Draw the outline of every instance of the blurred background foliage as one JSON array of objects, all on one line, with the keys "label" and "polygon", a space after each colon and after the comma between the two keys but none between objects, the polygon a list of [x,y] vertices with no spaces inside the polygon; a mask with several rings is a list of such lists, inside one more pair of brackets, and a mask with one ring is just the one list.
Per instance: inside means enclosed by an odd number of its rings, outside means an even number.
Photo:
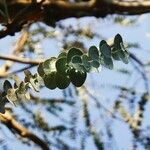
[{"label": "blurred background foliage", "polygon": [[[150,109],[149,101],[150,71],[150,61],[149,38],[147,41],[142,37],[138,36],[142,33],[144,27],[141,25],[145,22],[150,25],[149,20],[144,18],[149,18],[149,14],[146,15],[136,16],[131,17],[119,15],[113,15],[97,19],[94,17],[86,17],[78,19],[72,18],[67,19],[57,22],[55,27],[51,27],[39,22],[26,26],[21,32],[16,34],[15,37],[6,37],[1,42],[0,53],[5,53],[12,52],[12,49],[15,49],[15,43],[21,38],[23,34],[27,35],[24,44],[19,53],[18,57],[23,57],[33,59],[46,59],[53,56],[57,56],[59,52],[74,47],[80,48],[87,52],[87,49],[93,44],[98,46],[99,41],[104,40],[111,44],[115,34],[120,33],[124,39],[125,45],[130,54],[130,60],[128,65],[124,65],[123,63],[115,63],[114,70],[103,69],[100,73],[89,74],[86,83],[80,88],[71,85],[65,90],[51,90],[41,87],[39,94],[30,90],[31,100],[27,101],[21,101],[17,102],[17,107],[11,106],[11,104],[7,104],[6,111],[10,113],[14,119],[46,141],[51,149],[70,150],[81,150],[96,149],[100,150],[104,149],[109,150],[136,149],[150,149],[150,121],[149,117]],[[3,123],[0,123],[0,149],[8,150],[17,149],[39,149],[29,140],[21,137]],[[2,83],[7,79],[13,82],[12,79],[12,74],[17,74],[22,80],[24,67],[28,68],[32,72],[36,72],[36,67],[31,65],[13,64],[7,77],[1,79],[1,90],[2,88]],[[1,60],[1,65],[3,66],[5,62]],[[149,30],[145,34],[149,37]],[[137,35],[137,30],[141,30]],[[134,37],[134,41],[130,39]],[[144,39],[146,42],[143,44]]]}]

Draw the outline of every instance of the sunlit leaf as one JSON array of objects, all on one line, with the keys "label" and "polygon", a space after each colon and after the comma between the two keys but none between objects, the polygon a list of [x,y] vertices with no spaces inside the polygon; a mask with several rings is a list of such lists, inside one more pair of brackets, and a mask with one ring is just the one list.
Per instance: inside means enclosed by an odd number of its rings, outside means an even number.
[{"label": "sunlit leaf", "polygon": [[55,64],[57,59],[54,57],[51,58],[47,60],[43,63],[43,68],[44,74],[48,75],[49,74],[52,72],[56,71],[56,64]]},{"label": "sunlit leaf", "polygon": [[17,99],[24,100],[29,100],[30,99],[30,95],[29,92],[27,92],[23,94],[16,93],[17,95]]},{"label": "sunlit leaf", "polygon": [[39,81],[37,76],[32,76],[34,77],[30,78],[30,83],[34,89],[35,91],[39,92],[41,83],[39,82],[41,81]]},{"label": "sunlit leaf", "polygon": [[33,75],[32,74],[29,70],[24,70],[25,77],[29,78]]},{"label": "sunlit leaf", "polygon": [[15,103],[17,100],[17,96],[14,89],[9,89],[8,88],[6,97],[9,102],[14,105],[15,105]]},{"label": "sunlit leaf", "polygon": [[30,95],[28,91],[28,87],[29,88],[26,83],[22,82],[21,82],[19,86],[15,92],[17,96],[18,99],[25,100],[29,100],[30,99]]},{"label": "sunlit leaf", "polygon": [[82,63],[82,60],[80,56],[76,55],[74,57],[73,55],[71,62],[70,61],[69,66],[77,70],[78,71],[85,71],[85,69]]},{"label": "sunlit leaf", "polygon": [[17,75],[13,75],[13,79],[15,80],[15,85],[18,87],[22,81],[21,80]]},{"label": "sunlit leaf", "polygon": [[85,70],[84,66],[80,63],[74,63],[70,64],[71,67],[78,71],[84,72]]},{"label": "sunlit leaf", "polygon": [[64,57],[59,58],[56,62],[56,68],[58,72],[65,75],[68,68],[67,63],[67,59]]},{"label": "sunlit leaf", "polygon": [[29,83],[30,88],[33,89],[38,92],[42,83],[42,78],[36,73],[35,75],[29,74],[24,74],[26,75],[24,80],[25,80],[26,83]]},{"label": "sunlit leaf", "polygon": [[82,63],[86,71],[89,72],[91,66],[90,62],[91,60],[88,56],[84,54],[85,55],[82,55],[81,59],[82,57]]}]

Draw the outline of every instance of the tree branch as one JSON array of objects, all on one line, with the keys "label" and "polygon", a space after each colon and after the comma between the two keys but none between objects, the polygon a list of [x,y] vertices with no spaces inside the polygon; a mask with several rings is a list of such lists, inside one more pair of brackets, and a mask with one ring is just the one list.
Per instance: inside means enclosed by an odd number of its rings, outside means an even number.
[{"label": "tree branch", "polygon": [[140,1],[136,0],[134,1],[130,0],[132,1],[123,1],[117,0],[113,0],[111,1],[110,2],[110,8],[115,10],[116,14],[118,11],[118,14],[122,14],[135,15],[146,13],[150,12],[150,1],[144,1],[146,0]]},{"label": "tree branch", "polygon": [[7,60],[20,63],[24,64],[37,65],[38,65],[44,61],[42,60],[33,60],[25,58],[21,58],[14,56],[8,56],[0,55],[0,59],[5,60]]},{"label": "tree branch", "polygon": [[60,0],[56,1],[50,1],[49,3],[45,3],[45,5],[51,5],[65,9],[69,9],[70,11],[70,9],[75,10],[89,10],[89,9],[94,7],[96,5],[96,1],[98,0],[90,0],[86,2],[84,2],[72,3]]},{"label": "tree branch", "polygon": [[24,127],[18,122],[17,122],[9,112],[4,113],[6,114],[1,114],[0,112],[0,121],[5,125],[11,130],[11,129],[13,130],[22,137],[25,138],[27,138],[32,141],[36,144],[42,148],[40,149],[46,150],[50,150],[50,149],[47,144],[48,143],[46,143],[40,138],[33,133],[28,130]]},{"label": "tree branch", "polygon": [[[46,0],[42,3],[39,4],[41,5],[32,6],[31,4],[31,0],[15,0],[11,1],[7,1],[8,5],[8,8],[11,20],[13,20],[17,14],[17,20],[21,20],[30,21],[41,21],[41,18],[45,18],[46,16],[45,15],[51,16],[51,14],[56,21],[66,18],[71,17],[96,16],[97,17],[103,17],[109,14],[124,14],[133,15],[146,13],[150,12],[150,1],[146,1],[144,0],[139,2],[138,0],[133,1],[129,1],[111,0],[110,1],[106,0],[91,0],[84,2],[80,2],[72,3],[67,1],[61,0]],[[29,10],[24,13],[21,13],[18,18],[18,14],[25,8],[29,8]],[[4,22],[4,20],[2,16],[0,16],[0,23]],[[0,8],[2,8],[2,6],[0,3]],[[48,14],[47,12],[52,12]],[[66,12],[67,9],[67,14]]]}]

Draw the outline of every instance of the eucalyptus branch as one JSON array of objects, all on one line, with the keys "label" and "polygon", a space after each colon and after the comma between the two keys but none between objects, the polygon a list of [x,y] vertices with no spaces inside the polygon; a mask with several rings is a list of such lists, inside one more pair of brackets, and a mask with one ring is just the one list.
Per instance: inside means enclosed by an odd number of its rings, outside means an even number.
[{"label": "eucalyptus branch", "polygon": [[119,60],[125,62],[123,63],[128,63],[128,59],[129,55],[123,45],[123,41],[121,35],[117,34],[114,39],[114,46],[112,47],[109,46],[106,41],[102,40],[99,45],[99,49],[95,46],[91,46],[88,51],[89,52],[85,53],[81,50],[73,47],[68,50],[69,51],[61,52],[56,59],[56,57],[51,57],[51,58],[44,61],[45,60],[32,60],[24,58],[17,58],[14,56],[4,56],[0,55],[0,59],[18,62],[20,63],[34,65],[39,65],[37,69],[37,74],[36,72],[33,76],[32,73],[28,70],[24,70],[25,76],[24,81],[19,81],[21,80],[17,77],[14,78],[16,86],[12,86],[12,85],[7,79],[4,83],[3,87],[5,95],[4,97],[3,95],[3,104],[0,111],[4,113],[4,108],[7,101],[11,102],[13,104],[19,99],[30,99],[30,95],[28,91],[29,87],[30,88],[38,92],[44,80],[44,86],[52,90],[56,88],[63,89],[67,88],[69,85],[71,83],[77,87],[81,87],[84,83],[86,79],[87,75],[87,73],[94,72],[98,72],[98,68],[100,68],[103,66],[109,69],[113,69],[113,60]]}]

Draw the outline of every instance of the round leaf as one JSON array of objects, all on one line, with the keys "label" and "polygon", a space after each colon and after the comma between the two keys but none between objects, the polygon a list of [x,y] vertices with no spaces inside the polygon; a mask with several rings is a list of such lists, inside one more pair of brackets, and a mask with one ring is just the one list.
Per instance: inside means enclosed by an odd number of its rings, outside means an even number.
[{"label": "round leaf", "polygon": [[118,49],[116,49],[115,46],[112,50],[112,56],[114,60],[120,60],[119,54],[118,53]]},{"label": "round leaf", "polygon": [[94,60],[91,62],[91,66],[96,67],[94,68],[99,68],[100,64],[98,61]]},{"label": "round leaf", "polygon": [[78,87],[82,86],[86,79],[87,74],[85,72],[81,72],[77,71],[74,69],[70,69],[68,72],[70,80],[74,86],[75,85],[77,87]]},{"label": "round leaf", "polygon": [[66,72],[68,68],[67,63],[67,59],[64,57],[60,58],[56,61],[56,68],[58,72],[62,74],[66,74]]},{"label": "round leaf", "polygon": [[14,105],[15,105],[15,103],[17,100],[17,96],[14,89],[9,89],[8,88],[6,97],[9,102]]},{"label": "round leaf", "polygon": [[64,52],[61,52],[58,56],[58,58],[65,57],[67,57],[67,53],[63,51]]},{"label": "round leaf", "polygon": [[57,87],[56,80],[56,72],[52,72],[48,75],[45,75],[43,81],[44,79],[44,83],[47,88],[51,89],[55,89]]},{"label": "round leaf", "polygon": [[67,61],[68,63],[71,62],[72,57],[76,55],[80,56],[84,54],[83,53],[80,49],[76,48],[71,48],[68,52],[67,57]]},{"label": "round leaf", "polygon": [[56,76],[56,83],[58,88],[60,89],[64,89],[68,87],[70,83],[70,81],[69,77],[65,76],[61,74],[57,73]]},{"label": "round leaf", "polygon": [[73,56],[73,57],[71,61],[71,63],[69,63],[69,65],[78,71],[85,71],[85,69],[82,63],[82,60],[80,56],[77,55]]},{"label": "round leaf", "polygon": [[83,72],[86,71],[84,67],[81,63],[71,63],[70,66],[76,70],[79,71]]},{"label": "round leaf", "polygon": [[120,34],[117,34],[114,39],[114,43],[115,45],[119,45],[120,43],[124,43],[123,42],[122,38]]},{"label": "round leaf", "polygon": [[119,51],[118,54],[121,60],[126,64],[128,63],[128,57],[129,57],[128,53],[123,51]]},{"label": "round leaf", "polygon": [[103,57],[111,58],[111,50],[110,46],[106,43],[102,45],[100,49],[101,53],[105,56]]},{"label": "round leaf", "polygon": [[89,50],[88,54],[90,58],[94,60],[98,60],[99,58],[99,52],[96,46],[91,46],[89,49]]},{"label": "round leaf", "polygon": [[87,71],[89,71],[91,66],[90,63],[91,59],[86,55],[82,55],[81,59],[82,57],[82,63],[84,67],[86,70]]},{"label": "round leaf", "polygon": [[44,74],[48,75],[49,74],[52,72],[56,71],[56,65],[55,67],[56,59],[57,58],[53,57],[47,60],[43,63],[43,68]]},{"label": "round leaf", "polygon": [[37,69],[38,74],[42,77],[44,76],[43,63],[40,63]]},{"label": "round leaf", "polygon": [[7,92],[7,90],[12,88],[12,87],[11,83],[7,80],[5,80],[3,86],[4,91]]},{"label": "round leaf", "polygon": [[121,47],[121,43],[123,43],[123,42],[122,38],[120,34],[117,34],[114,39],[114,46],[116,50],[120,51]]},{"label": "round leaf", "polygon": [[103,44],[107,44],[108,43],[104,40],[102,40],[99,45],[99,49],[101,49],[101,47]]},{"label": "round leaf", "polygon": [[80,56],[76,55],[72,57],[71,62],[74,63],[82,63],[82,60]]},{"label": "round leaf", "polygon": [[113,69],[113,62],[111,58],[108,58],[104,57],[103,61],[104,59],[104,66],[109,69]]}]

